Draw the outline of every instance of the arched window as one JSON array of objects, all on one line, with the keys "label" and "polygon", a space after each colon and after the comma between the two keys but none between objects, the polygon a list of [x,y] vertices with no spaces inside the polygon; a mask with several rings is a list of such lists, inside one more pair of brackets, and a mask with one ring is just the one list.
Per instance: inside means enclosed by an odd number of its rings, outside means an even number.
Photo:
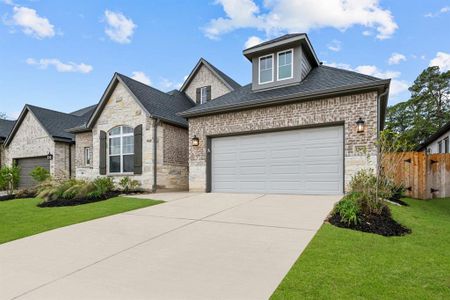
[{"label": "arched window", "polygon": [[133,128],[125,126],[119,126],[110,130],[108,134],[109,136],[109,173],[132,173],[134,170],[134,132]]}]

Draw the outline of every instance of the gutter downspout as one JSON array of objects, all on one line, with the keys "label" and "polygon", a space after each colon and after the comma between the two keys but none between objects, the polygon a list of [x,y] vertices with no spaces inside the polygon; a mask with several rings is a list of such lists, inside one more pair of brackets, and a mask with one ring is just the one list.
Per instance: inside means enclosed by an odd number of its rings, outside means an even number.
[{"label": "gutter downspout", "polygon": [[158,125],[160,122],[160,120],[155,118],[154,120],[153,129],[153,181],[152,192],[156,192],[157,188],[157,129]]},{"label": "gutter downspout", "polygon": [[378,95],[377,100],[377,151],[377,167],[376,182],[377,180],[376,187],[376,197],[378,200],[378,196],[379,180],[381,168],[380,164],[381,162],[381,149],[379,141],[381,126],[381,118],[380,114],[381,110],[381,98],[387,95],[389,91],[389,88],[386,88],[386,89],[382,94]]}]

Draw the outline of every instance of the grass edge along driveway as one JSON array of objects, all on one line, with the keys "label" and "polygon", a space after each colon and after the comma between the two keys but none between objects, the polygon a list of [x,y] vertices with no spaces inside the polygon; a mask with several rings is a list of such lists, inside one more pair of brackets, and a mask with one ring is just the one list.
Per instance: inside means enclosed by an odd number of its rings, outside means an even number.
[{"label": "grass edge along driveway", "polygon": [[391,206],[394,219],[412,229],[412,234],[402,237],[386,237],[339,228],[329,224],[324,224],[275,291],[270,299],[427,299],[444,299],[450,297],[450,198],[427,200],[403,199],[411,206],[405,207]]},{"label": "grass edge along driveway", "polygon": [[103,201],[75,206],[62,207],[40,208],[36,206],[42,200],[37,198],[29,199],[19,199],[0,202],[0,244],[54,229],[103,217],[125,212],[158,204],[164,201],[160,201],[145,199],[137,199],[125,197],[116,197]]}]

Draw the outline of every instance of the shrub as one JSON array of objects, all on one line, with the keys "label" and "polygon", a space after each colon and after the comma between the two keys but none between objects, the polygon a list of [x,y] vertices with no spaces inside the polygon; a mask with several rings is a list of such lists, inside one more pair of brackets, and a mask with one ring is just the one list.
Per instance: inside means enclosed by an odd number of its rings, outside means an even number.
[{"label": "shrub", "polygon": [[97,177],[93,182],[93,183],[95,187],[95,191],[102,195],[112,191],[115,187],[114,181],[109,177]]},{"label": "shrub", "polygon": [[38,188],[38,193],[37,197],[42,198],[46,202],[65,200],[84,199],[88,198],[95,199],[103,197],[114,190],[114,183],[111,178],[96,178],[93,182],[72,179],[61,182],[55,181],[46,181],[40,184]]},{"label": "shrub", "polygon": [[31,176],[36,182],[41,183],[49,179],[50,177],[50,172],[46,169],[40,166],[37,166],[32,170],[30,174]]},{"label": "shrub", "polygon": [[7,190],[8,194],[12,195],[14,190],[18,185],[20,178],[20,167],[14,165],[10,167],[8,166],[3,166],[0,170],[0,190]]},{"label": "shrub", "polygon": [[355,193],[348,194],[341,200],[337,203],[334,209],[334,213],[338,213],[341,218],[341,221],[346,223],[349,225],[353,224],[356,225],[359,223],[359,215],[360,211],[359,194]]},{"label": "shrub", "polygon": [[389,182],[381,177],[377,178],[373,169],[362,169],[355,174],[352,178],[350,184],[350,192],[358,195],[358,202],[362,213],[369,214],[375,213],[376,214],[381,214],[382,210],[386,207],[382,199],[386,199],[390,198],[390,190],[387,184]]},{"label": "shrub", "polygon": [[125,177],[120,180],[119,184],[123,192],[127,194],[131,192],[137,192],[140,186],[141,185],[139,181],[135,180],[131,180],[129,177]]}]

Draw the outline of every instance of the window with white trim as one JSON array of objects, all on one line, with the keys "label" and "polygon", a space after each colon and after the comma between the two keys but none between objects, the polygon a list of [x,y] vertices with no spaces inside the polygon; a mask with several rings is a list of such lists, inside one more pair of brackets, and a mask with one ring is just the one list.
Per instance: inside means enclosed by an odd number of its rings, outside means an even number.
[{"label": "window with white trim", "polygon": [[273,82],[273,54],[265,56],[259,58],[259,84],[261,84]]},{"label": "window with white trim", "polygon": [[448,137],[444,139],[444,153],[450,153],[449,137]]},{"label": "window with white trim", "polygon": [[208,99],[207,90],[207,86],[203,87],[201,87],[200,90],[200,104],[202,104],[206,103]]},{"label": "window with white trim", "polygon": [[438,153],[443,153],[442,150],[442,145],[443,147],[442,142],[443,141],[439,141],[438,144]]},{"label": "window with white trim", "polygon": [[119,126],[110,130],[108,134],[109,136],[109,173],[132,173],[134,170],[134,129],[130,127],[124,126]]},{"label": "window with white trim", "polygon": [[84,150],[84,163],[86,166],[90,166],[91,164],[91,154],[90,147],[85,147]]},{"label": "window with white trim", "polygon": [[286,50],[288,51],[283,51],[278,53],[278,68],[277,79],[280,80],[284,80],[293,78],[293,50]]}]

